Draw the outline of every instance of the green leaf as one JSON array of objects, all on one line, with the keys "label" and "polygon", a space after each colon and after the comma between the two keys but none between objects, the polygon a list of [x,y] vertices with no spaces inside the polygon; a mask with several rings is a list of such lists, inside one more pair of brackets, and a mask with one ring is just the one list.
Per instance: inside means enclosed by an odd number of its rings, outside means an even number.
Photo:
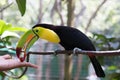
[{"label": "green leaf", "polygon": [[8,24],[6,23],[2,20],[0,20],[0,34],[1,36],[4,32],[4,31],[8,30],[7,29],[12,27],[12,24]]},{"label": "green leaf", "polygon": [[0,75],[0,76],[5,77],[5,75],[1,70]]},{"label": "green leaf", "polygon": [[0,48],[0,55],[9,54],[15,55],[16,53],[16,51],[14,50],[12,50],[8,48]]},{"label": "green leaf", "polygon": [[109,65],[108,70],[116,70],[117,68],[117,66],[110,66]]},{"label": "green leaf", "polygon": [[1,39],[8,37],[15,37],[19,38],[20,37],[17,33],[8,31],[6,31],[1,35]]},{"label": "green leaf", "polygon": [[2,20],[0,20],[0,36],[4,31],[4,30],[6,27],[6,23]]},{"label": "green leaf", "polygon": [[26,0],[16,0],[19,10],[20,11],[22,16],[25,14],[26,8]]},{"label": "green leaf", "polygon": [[22,27],[11,27],[7,30],[12,31],[18,31],[25,32],[29,29]]},{"label": "green leaf", "polygon": [[112,42],[116,40],[116,38],[112,37],[113,38],[108,38],[109,41]]}]

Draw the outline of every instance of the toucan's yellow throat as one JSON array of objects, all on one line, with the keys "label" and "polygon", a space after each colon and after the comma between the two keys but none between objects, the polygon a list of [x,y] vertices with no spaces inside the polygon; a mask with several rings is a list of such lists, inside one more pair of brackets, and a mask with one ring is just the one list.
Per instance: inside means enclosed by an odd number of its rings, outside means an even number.
[{"label": "toucan's yellow throat", "polygon": [[33,31],[39,38],[44,39],[50,42],[57,43],[61,42],[60,41],[60,39],[58,35],[52,30],[38,26],[38,27],[33,28]]}]

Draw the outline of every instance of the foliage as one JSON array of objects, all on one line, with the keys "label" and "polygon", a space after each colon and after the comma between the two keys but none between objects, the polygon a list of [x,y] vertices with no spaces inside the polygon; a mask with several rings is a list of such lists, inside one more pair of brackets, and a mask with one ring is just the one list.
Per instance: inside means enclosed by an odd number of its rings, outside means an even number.
[{"label": "foliage", "polygon": [[112,43],[115,44],[117,39],[114,37],[110,37],[112,36],[107,37],[107,36],[101,33],[102,34],[97,33],[93,33],[93,37],[94,43],[98,51],[99,50],[110,50],[117,49],[115,48],[111,45]]},{"label": "foliage", "polygon": [[16,1],[18,5],[18,7],[20,11],[22,16],[25,14],[26,8],[26,0],[16,0]]},{"label": "foliage", "polygon": [[11,53],[15,53],[15,52],[8,48],[7,47],[11,45],[12,45],[11,39],[14,38],[19,38],[19,37],[18,33],[14,32],[17,31],[24,32],[28,30],[26,28],[18,27],[13,27],[12,24],[8,24],[6,23],[2,20],[0,20],[0,48],[1,54],[0,55],[6,53],[6,52]]},{"label": "foliage", "polygon": [[[119,44],[120,46],[120,43],[117,38],[113,37],[109,37],[111,36],[107,37],[107,36],[102,34],[101,32],[101,34],[97,33],[93,33],[93,38],[92,38],[95,45],[98,51],[99,50],[116,50],[120,48]],[[119,75],[120,75],[119,71],[120,67],[120,65],[116,65],[119,63],[120,57],[119,56],[115,57],[114,56],[112,57],[107,56],[109,57],[98,57],[101,62],[103,65],[107,66],[105,71],[106,71],[107,76],[106,79],[111,80],[119,80],[120,79]]]}]

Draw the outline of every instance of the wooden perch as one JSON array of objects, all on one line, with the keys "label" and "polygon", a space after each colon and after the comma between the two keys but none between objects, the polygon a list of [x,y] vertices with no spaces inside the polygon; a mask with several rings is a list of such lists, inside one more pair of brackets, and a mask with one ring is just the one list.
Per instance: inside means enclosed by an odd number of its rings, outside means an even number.
[{"label": "wooden perch", "polygon": [[97,16],[97,14],[102,7],[107,1],[108,0],[103,0],[103,2],[97,7],[95,11],[92,15],[88,21],[87,25],[85,29],[85,32],[87,32],[89,27],[90,27],[91,24],[93,19]]},{"label": "wooden perch", "polygon": [[65,54],[71,54],[72,53],[77,55],[80,54],[86,55],[90,54],[88,55],[92,54],[90,55],[101,56],[119,56],[120,54],[120,48],[119,50],[107,51],[88,51],[82,50],[78,48],[74,48],[76,49],[68,51],[64,50],[59,50],[52,52],[29,52],[28,54],[42,55],[52,55]]}]

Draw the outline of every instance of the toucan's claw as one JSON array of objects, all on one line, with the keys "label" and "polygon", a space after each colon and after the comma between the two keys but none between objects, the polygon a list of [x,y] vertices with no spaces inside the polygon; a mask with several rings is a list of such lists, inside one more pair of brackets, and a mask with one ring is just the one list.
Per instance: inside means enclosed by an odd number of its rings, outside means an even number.
[{"label": "toucan's claw", "polygon": [[54,54],[54,56],[57,56],[58,55],[55,51]]},{"label": "toucan's claw", "polygon": [[81,51],[81,49],[76,47],[73,49],[73,54],[76,56],[78,56],[78,53],[76,52]]}]

